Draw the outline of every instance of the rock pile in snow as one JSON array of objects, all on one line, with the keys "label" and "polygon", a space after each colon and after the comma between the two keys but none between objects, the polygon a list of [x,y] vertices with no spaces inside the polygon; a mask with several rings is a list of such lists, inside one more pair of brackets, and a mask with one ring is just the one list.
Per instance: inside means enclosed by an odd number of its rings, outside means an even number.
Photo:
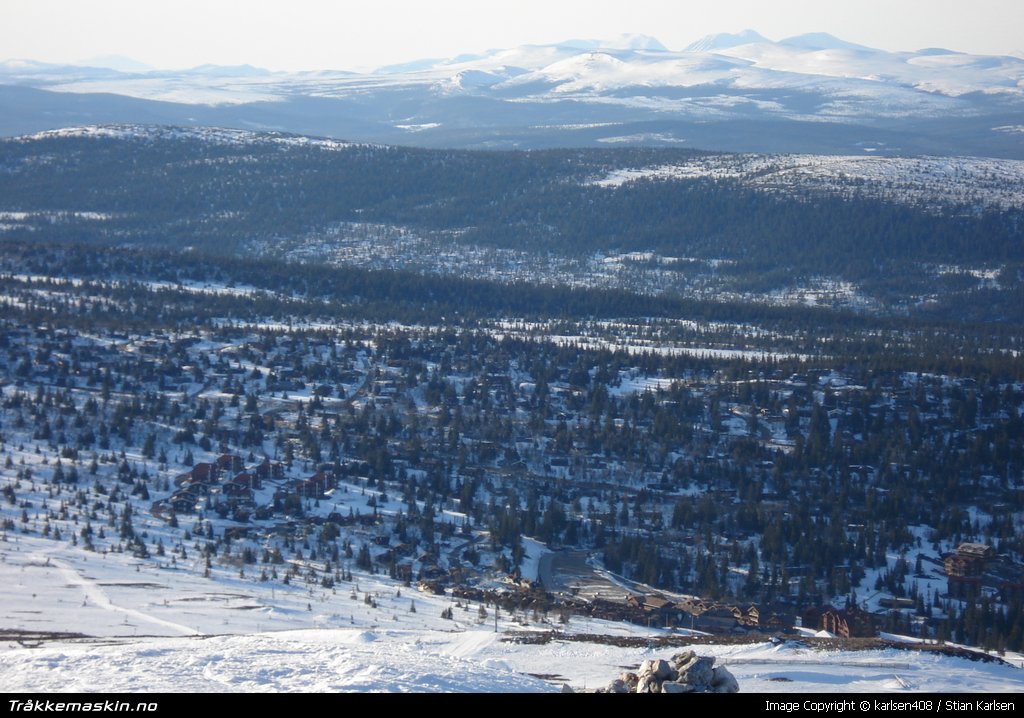
[{"label": "rock pile in snow", "polygon": [[611,681],[607,686],[597,690],[602,693],[735,693],[739,691],[739,686],[734,676],[724,667],[714,667],[714,657],[697,656],[692,650],[674,655],[669,661],[661,659],[645,660],[640,666],[636,673],[628,672]]}]

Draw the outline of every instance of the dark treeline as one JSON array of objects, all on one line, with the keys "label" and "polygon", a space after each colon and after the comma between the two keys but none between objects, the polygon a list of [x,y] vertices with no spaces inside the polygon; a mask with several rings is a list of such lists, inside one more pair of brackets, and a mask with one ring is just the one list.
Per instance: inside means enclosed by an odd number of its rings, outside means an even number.
[{"label": "dark treeline", "polygon": [[[826,345],[831,358],[859,361],[879,371],[907,368],[966,376],[989,372],[1012,376],[1020,367],[1012,352],[1020,349],[1020,327],[1005,322],[982,324],[868,315],[802,306],[785,307],[739,302],[707,302],[668,296],[650,297],[619,290],[590,289],[465,279],[398,271],[332,267],[314,263],[296,264],[256,258],[228,258],[196,252],[180,253],[157,249],[106,249],[95,246],[6,244],[0,262],[0,269],[15,272],[2,280],[10,290],[27,284],[16,273],[89,280],[86,285],[61,289],[70,295],[105,296],[110,305],[80,301],[76,311],[93,323],[109,319],[115,326],[131,320],[146,328],[186,326],[201,317],[244,322],[272,318],[283,321],[364,320],[477,327],[481,321],[507,319],[568,322],[564,328],[572,333],[588,330],[577,325],[582,321],[633,318],[657,325],[656,335],[661,339],[708,343],[725,348],[784,349],[795,354],[819,356]],[[198,293],[175,284],[190,281],[254,288],[254,294]],[[675,319],[734,325],[734,329],[711,329],[705,332],[687,331],[671,325]],[[745,335],[744,325],[779,334],[767,345]],[[153,287],[143,282],[167,282],[171,285]],[[130,314],[122,311],[126,301],[134,307]],[[25,311],[31,316],[32,300]]]},{"label": "dark treeline", "polygon": [[179,252],[160,248],[113,248],[95,245],[10,242],[3,246],[0,258],[8,268],[35,274],[101,280],[202,281],[244,285],[306,299],[333,300],[358,305],[395,304],[419,308],[421,320],[435,320],[446,312],[451,320],[501,317],[511,315],[528,318],[606,318],[626,316],[643,316],[727,322],[767,322],[790,328],[806,328],[842,323],[853,329],[882,326],[903,327],[903,320],[880,319],[812,307],[786,307],[726,301],[698,301],[669,296],[652,297],[620,290],[544,285],[525,282],[507,283],[401,271],[338,267],[312,262],[283,262],[250,257],[226,257],[206,251]]}]

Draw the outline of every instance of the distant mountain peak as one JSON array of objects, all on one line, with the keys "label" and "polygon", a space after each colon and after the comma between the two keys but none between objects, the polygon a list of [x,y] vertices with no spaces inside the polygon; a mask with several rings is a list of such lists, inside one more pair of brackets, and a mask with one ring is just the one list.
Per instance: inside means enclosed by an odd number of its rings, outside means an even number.
[{"label": "distant mountain peak", "polygon": [[33,71],[41,69],[59,67],[55,65],[28,59],[14,58],[0,62],[0,70],[15,72],[20,71]]},{"label": "distant mountain peak", "polygon": [[726,49],[746,44],[770,42],[769,40],[754,30],[748,29],[738,33],[720,33],[708,35],[686,47],[685,50],[691,52],[707,52]]},{"label": "distant mountain peak", "polygon": [[603,39],[573,39],[558,43],[559,46],[584,50],[612,49],[619,50],[643,50],[664,52],[668,49],[654,37],[640,34],[622,34],[615,37]]},{"label": "distant mountain peak", "polygon": [[246,64],[231,66],[227,66],[211,64],[204,64],[192,68],[183,72],[192,74],[212,76],[237,77],[251,77],[262,76],[272,74],[269,70]]},{"label": "distant mountain peak", "polygon": [[859,50],[872,50],[873,48],[854,43],[850,43],[825,32],[815,32],[802,34],[781,40],[778,44],[810,50],[831,50],[836,49]]},{"label": "distant mountain peak", "polygon": [[153,71],[153,67],[128,57],[117,55],[103,55],[89,58],[73,64],[78,66],[85,67],[109,69],[120,72],[131,73]]}]

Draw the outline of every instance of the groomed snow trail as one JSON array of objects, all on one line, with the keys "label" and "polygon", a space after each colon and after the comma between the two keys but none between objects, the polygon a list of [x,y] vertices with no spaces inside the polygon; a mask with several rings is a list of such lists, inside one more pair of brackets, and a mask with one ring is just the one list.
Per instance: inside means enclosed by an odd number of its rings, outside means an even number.
[{"label": "groomed snow trail", "polygon": [[60,560],[44,554],[35,554],[42,560],[47,561],[57,568],[68,582],[78,586],[92,603],[105,610],[122,613],[137,620],[165,627],[179,632],[184,635],[200,635],[199,631],[184,625],[155,617],[138,610],[116,605],[110,599],[97,583],[81,575],[71,566]]}]

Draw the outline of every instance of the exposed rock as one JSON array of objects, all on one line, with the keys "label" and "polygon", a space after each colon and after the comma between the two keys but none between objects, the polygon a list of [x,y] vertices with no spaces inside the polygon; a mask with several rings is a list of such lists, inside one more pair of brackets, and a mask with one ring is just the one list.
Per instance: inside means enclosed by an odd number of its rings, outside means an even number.
[{"label": "exposed rock", "polygon": [[675,681],[678,677],[678,671],[667,661],[659,659],[656,662],[654,666],[654,676],[660,681],[666,681],[664,680]]},{"label": "exposed rock", "polygon": [[720,666],[713,668],[713,678],[711,684],[712,692],[719,693],[735,693],[739,691],[739,687],[738,682],[731,672],[729,672],[725,667]]},{"label": "exposed rock", "polygon": [[661,693],[689,693],[694,692],[694,687],[689,685],[675,682],[664,682],[661,687]]},{"label": "exposed rock", "polygon": [[688,684],[694,686],[710,686],[713,679],[714,657],[699,657],[693,654],[690,659],[678,664],[675,660],[679,675],[678,682]]},{"label": "exposed rock", "polygon": [[651,674],[641,674],[639,680],[635,693],[655,693],[659,692],[660,688],[659,684],[655,677]]},{"label": "exposed rock", "polygon": [[675,666],[677,670],[684,665],[696,658],[696,654],[693,650],[683,651],[672,656],[671,663]]},{"label": "exposed rock", "polygon": [[615,679],[609,684],[605,690],[608,693],[627,693],[631,692],[629,687],[626,682],[621,679]]},{"label": "exposed rock", "polygon": [[734,693],[739,691],[738,683],[733,675],[723,667],[714,667],[714,657],[698,656],[692,650],[674,655],[669,661],[658,659],[649,659],[642,662],[636,673],[625,673],[597,692],[618,693],[694,693],[699,692]]}]

